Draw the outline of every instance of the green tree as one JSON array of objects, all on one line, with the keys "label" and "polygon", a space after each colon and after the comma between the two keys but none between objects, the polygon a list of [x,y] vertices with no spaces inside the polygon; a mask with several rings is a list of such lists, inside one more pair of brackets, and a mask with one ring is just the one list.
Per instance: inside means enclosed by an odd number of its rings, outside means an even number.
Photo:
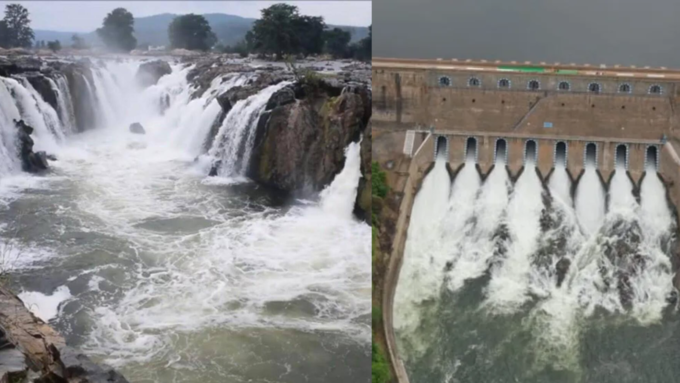
[{"label": "green tree", "polygon": [[294,53],[297,39],[295,33],[294,20],[299,17],[298,8],[295,6],[287,4],[276,4],[261,10],[262,17],[254,22],[253,28],[253,32],[259,51],[266,54],[275,54],[277,59],[281,59],[285,53]]},{"label": "green tree", "polygon": [[369,26],[369,35],[365,38],[360,41],[357,53],[354,58],[364,61],[371,61],[372,57],[372,26]]},{"label": "green tree", "polygon": [[324,30],[326,27],[323,17],[301,16],[294,20],[296,44],[296,51],[290,53],[301,53],[306,56],[313,54],[321,54],[324,46]]},{"label": "green tree", "polygon": [[61,50],[61,44],[59,40],[54,40],[56,41],[51,41],[47,43],[47,47],[54,52]]},{"label": "green tree", "polygon": [[5,14],[0,31],[5,32],[0,35],[0,44],[7,48],[16,47],[31,48],[33,45],[34,34],[30,26],[29,12],[26,8],[19,4],[8,4],[5,9]]},{"label": "green tree", "polygon": [[102,27],[97,29],[97,33],[107,47],[113,51],[122,52],[128,52],[135,48],[137,41],[133,35],[134,31],[134,19],[132,14],[123,8],[116,8],[105,17]]},{"label": "green tree", "polygon": [[85,42],[83,38],[76,34],[75,34],[71,36],[72,44],[72,48],[80,50],[81,49],[85,49],[89,48],[87,44]]},{"label": "green tree", "polygon": [[4,20],[0,20],[0,48],[10,48],[9,31],[7,24]]},{"label": "green tree", "polygon": [[302,54],[307,55],[321,52],[323,47],[323,32],[325,25],[322,17],[301,16],[296,6],[285,4],[275,4],[261,11],[262,17],[254,22],[251,36],[246,34],[246,41],[249,48],[265,54],[274,54],[277,59],[282,59],[285,54]]},{"label": "green tree", "polygon": [[347,31],[345,31],[339,28],[335,28],[329,31],[325,31],[324,35],[325,45],[325,51],[330,54],[335,58],[341,58],[345,57],[348,51],[348,45],[351,39],[351,34]]},{"label": "green tree", "polygon": [[207,51],[216,43],[217,39],[208,22],[202,15],[190,14],[174,18],[168,28],[168,35],[172,48],[181,48],[185,49]]}]

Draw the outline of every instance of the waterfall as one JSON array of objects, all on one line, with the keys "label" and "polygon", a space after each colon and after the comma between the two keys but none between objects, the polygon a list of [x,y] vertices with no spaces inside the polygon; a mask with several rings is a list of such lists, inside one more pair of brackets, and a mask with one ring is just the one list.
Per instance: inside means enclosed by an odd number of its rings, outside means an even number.
[{"label": "waterfall", "polygon": [[631,180],[629,179],[625,169],[623,166],[617,166],[610,183],[609,190],[608,210],[611,211],[624,210],[631,211],[635,209],[637,205],[637,203],[632,193],[633,186]]},{"label": "waterfall", "polygon": [[67,80],[64,75],[57,75],[56,83],[52,78],[48,78],[53,88],[58,93],[58,111],[62,125],[64,128],[64,132],[69,134],[74,132],[76,127],[75,116],[72,100]]},{"label": "waterfall", "polygon": [[421,313],[421,308],[439,295],[444,271],[442,267],[447,258],[447,249],[440,248],[441,221],[444,217],[448,205],[451,186],[451,181],[446,168],[446,160],[441,156],[436,159],[434,167],[423,181],[422,186],[415,198],[407,234],[407,240],[404,252],[402,268],[400,274],[400,280],[396,287],[394,307],[395,312],[394,321],[395,329],[406,335],[414,348],[418,349],[422,347],[414,334],[421,326],[421,320],[426,317],[426,313]]},{"label": "waterfall", "polygon": [[554,169],[550,177],[548,184],[551,194],[554,199],[565,205],[570,206],[572,205],[571,188],[571,181],[565,165],[558,164]]},{"label": "waterfall", "polygon": [[[497,237],[504,221],[509,199],[509,192],[511,188],[511,183],[503,161],[499,161],[479,189],[479,193],[474,203],[473,226],[465,231],[465,236],[462,240],[460,253],[448,274],[449,280],[449,289],[456,291],[463,287],[465,281],[479,277],[487,271],[494,256],[498,253],[497,248],[505,239]],[[455,216],[455,210],[450,213]]]},{"label": "waterfall", "polygon": [[[35,149],[55,153],[66,136],[75,132],[77,124],[88,129],[114,129],[120,133],[115,136],[122,139],[129,137],[128,126],[137,121],[145,127],[147,137],[136,137],[157,146],[178,148],[186,158],[194,158],[204,152],[206,144],[215,135],[209,152],[211,157],[222,162],[220,173],[224,175],[243,175],[250,160],[258,120],[271,96],[290,82],[284,82],[268,87],[245,99],[237,102],[225,116],[217,99],[219,95],[234,87],[246,85],[257,73],[231,73],[215,77],[208,89],[199,97],[194,97],[195,87],[185,79],[194,66],[170,65],[173,72],[160,78],[157,84],[144,88],[138,85],[135,76],[140,64],[137,60],[108,61],[103,59],[90,67],[90,74],[75,73],[82,78],[81,94],[71,94],[72,86],[65,75],[57,74],[46,79],[57,96],[56,109],[46,103],[30,83],[19,75],[14,78],[2,78],[4,126],[10,127],[3,133],[2,174],[17,168],[16,151],[13,142],[16,136],[11,119],[23,119],[34,128]],[[91,115],[94,121],[76,121],[77,117],[89,119]],[[73,96],[80,96],[79,106],[74,100]]]},{"label": "waterfall", "polygon": [[575,195],[575,205],[579,221],[585,233],[592,233],[598,230],[604,220],[605,212],[605,194],[598,174],[594,165],[587,165],[579,181]]},{"label": "waterfall", "polygon": [[16,119],[21,115],[14,102],[10,89],[7,85],[8,79],[0,78],[0,179],[6,176],[21,171],[21,166],[17,151],[16,138],[17,130],[12,119]]},{"label": "waterfall", "polygon": [[236,103],[229,112],[222,123],[214,142],[209,152],[214,157],[221,161],[221,166],[219,172],[220,176],[242,175],[245,171],[249,162],[255,136],[255,132],[259,118],[271,96],[277,91],[290,84],[289,82],[283,82],[267,87],[258,93]]},{"label": "waterfall", "polygon": [[[41,150],[52,152],[57,148],[56,141],[64,135],[56,112],[46,103],[26,80],[20,81],[13,78],[0,78],[11,95],[14,101],[15,109],[9,108],[8,113],[8,120],[17,119],[23,119],[35,129],[33,136],[36,151]],[[13,123],[9,123],[9,127],[15,129]]]},{"label": "waterfall", "polygon": [[[666,198],[666,190],[651,161],[640,188],[640,204],[635,199],[633,184],[622,161],[617,164],[607,196],[593,161],[587,165],[579,181],[572,205],[570,193],[571,182],[564,163],[557,163],[545,190],[533,163],[529,162],[513,186],[502,163],[497,164],[481,185],[470,181],[463,168],[453,183],[450,205],[457,204],[455,209],[445,209],[448,177],[439,158],[415,198],[394,303],[394,324],[403,358],[427,358],[446,334],[435,318],[460,309],[450,305],[469,305],[477,290],[466,288],[483,284],[476,306],[491,317],[500,316],[513,322],[521,312],[523,325],[532,328],[531,340],[547,360],[573,365],[579,363],[579,322],[600,310],[613,314],[626,315],[643,324],[658,322],[674,293],[672,263],[675,222]],[[465,321],[470,311],[460,311],[461,321]]]},{"label": "waterfall", "polygon": [[514,310],[518,308],[526,301],[530,283],[530,275],[532,271],[532,257],[537,250],[539,237],[541,233],[540,218],[543,207],[542,198],[543,188],[540,180],[536,172],[536,168],[533,162],[528,161],[514,187],[507,210],[506,223],[508,230],[510,243],[505,255],[501,256],[498,263],[492,268],[490,281],[487,291],[488,302],[495,308],[499,310]]},{"label": "waterfall", "polygon": [[361,145],[361,141],[350,144],[345,150],[346,161],[342,170],[335,178],[330,185],[321,192],[321,206],[323,211],[330,216],[348,219],[352,218],[352,213],[356,198],[358,184],[361,177],[361,159],[360,155]]}]

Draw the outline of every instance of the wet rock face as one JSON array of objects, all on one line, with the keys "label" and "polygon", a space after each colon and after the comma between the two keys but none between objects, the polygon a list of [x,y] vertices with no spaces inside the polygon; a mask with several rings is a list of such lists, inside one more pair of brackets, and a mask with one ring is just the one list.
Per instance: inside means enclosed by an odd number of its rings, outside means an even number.
[{"label": "wet rock face", "polygon": [[43,62],[39,58],[31,56],[21,56],[10,59],[0,57],[0,76],[8,77],[14,74],[33,72],[40,72]]},{"label": "wet rock face", "polygon": [[134,134],[145,134],[145,130],[141,124],[137,122],[133,123],[129,126],[129,128],[130,132]]},{"label": "wet rock face", "polygon": [[33,148],[34,142],[30,135],[32,134],[33,128],[26,124],[25,124],[23,120],[15,121],[18,130],[17,139],[17,144],[22,165],[22,169],[27,172],[36,173],[41,172],[49,168],[47,160],[49,156],[45,152],[41,151],[36,153],[33,152]]},{"label": "wet rock face", "polygon": [[157,84],[158,80],[163,76],[172,72],[170,65],[165,61],[159,60],[148,62],[141,64],[136,74],[136,79],[142,87],[146,87]]},{"label": "wet rock face", "polygon": [[370,114],[370,89],[366,85],[357,87],[352,91],[347,91],[344,85],[337,87],[322,80],[320,84],[312,85],[299,82],[274,94],[268,104],[271,109],[263,113],[258,124],[251,162],[247,175],[254,180],[287,192],[317,192],[330,183],[343,168],[345,159],[344,150],[350,142],[357,141],[366,128]]},{"label": "wet rock face", "polygon": [[356,217],[368,223],[371,216],[372,207],[371,172],[371,163],[372,153],[371,149],[372,145],[372,131],[370,122],[369,120],[368,126],[363,133],[363,139],[361,143],[361,167],[362,177],[359,182],[356,204],[355,203],[354,213]]},{"label": "wet rock face", "polygon": [[51,327],[29,311],[18,297],[0,285],[0,322],[0,382],[45,383],[129,383],[124,377],[109,366],[102,364],[96,364],[85,355],[66,345],[64,338]]},{"label": "wet rock face", "polygon": [[38,93],[42,96],[43,100],[47,102],[55,111],[59,110],[58,105],[58,95],[55,90],[52,86],[48,78],[43,75],[39,73],[32,73],[25,76],[28,81]]},{"label": "wet rock face", "polygon": [[64,65],[61,70],[67,79],[72,100],[77,131],[82,132],[96,127],[97,121],[95,106],[96,95],[91,92],[91,87],[88,86],[88,80],[90,84],[94,83],[90,66],[91,64],[87,61],[78,62]]},{"label": "wet rock face", "polygon": [[85,355],[70,347],[66,346],[59,349],[61,363],[63,364],[66,377],[68,382],[107,383],[129,383],[125,378],[111,367],[105,364],[98,365],[93,362]]}]

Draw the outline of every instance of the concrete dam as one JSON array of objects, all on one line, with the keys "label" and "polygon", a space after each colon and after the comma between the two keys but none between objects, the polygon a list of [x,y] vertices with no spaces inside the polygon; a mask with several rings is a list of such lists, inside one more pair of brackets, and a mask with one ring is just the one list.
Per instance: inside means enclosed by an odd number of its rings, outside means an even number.
[{"label": "concrete dam", "polygon": [[[373,159],[385,170],[398,210],[388,236],[391,243],[383,284],[382,305],[386,344],[399,382],[494,381],[510,375],[522,382],[561,381],[569,382],[616,381],[624,376],[609,370],[607,377],[598,375],[603,367],[592,364],[590,351],[614,364],[628,339],[612,330],[618,321],[630,321],[630,332],[662,338],[661,332],[649,335],[648,325],[656,324],[669,331],[675,324],[667,318],[677,305],[677,208],[679,197],[680,162],[677,133],[680,72],[659,68],[449,60],[373,59],[373,84],[378,88],[373,103]],[[659,369],[636,365],[649,382],[660,378]],[[607,342],[597,342],[603,331],[608,331]]]}]

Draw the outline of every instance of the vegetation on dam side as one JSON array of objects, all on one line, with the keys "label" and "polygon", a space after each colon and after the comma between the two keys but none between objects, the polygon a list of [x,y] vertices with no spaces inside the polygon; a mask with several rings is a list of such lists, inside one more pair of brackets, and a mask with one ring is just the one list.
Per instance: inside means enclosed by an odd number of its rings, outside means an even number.
[{"label": "vegetation on dam side", "polygon": [[384,200],[388,193],[389,189],[387,182],[386,173],[382,171],[378,162],[373,161],[371,165],[372,217],[372,259],[373,281],[373,302],[372,325],[373,333],[372,356],[372,383],[385,383],[391,381],[391,368],[385,353],[386,346],[382,320],[382,287],[386,262],[382,254],[388,253],[381,248],[379,239],[379,235],[381,228],[380,214],[383,209]]}]

